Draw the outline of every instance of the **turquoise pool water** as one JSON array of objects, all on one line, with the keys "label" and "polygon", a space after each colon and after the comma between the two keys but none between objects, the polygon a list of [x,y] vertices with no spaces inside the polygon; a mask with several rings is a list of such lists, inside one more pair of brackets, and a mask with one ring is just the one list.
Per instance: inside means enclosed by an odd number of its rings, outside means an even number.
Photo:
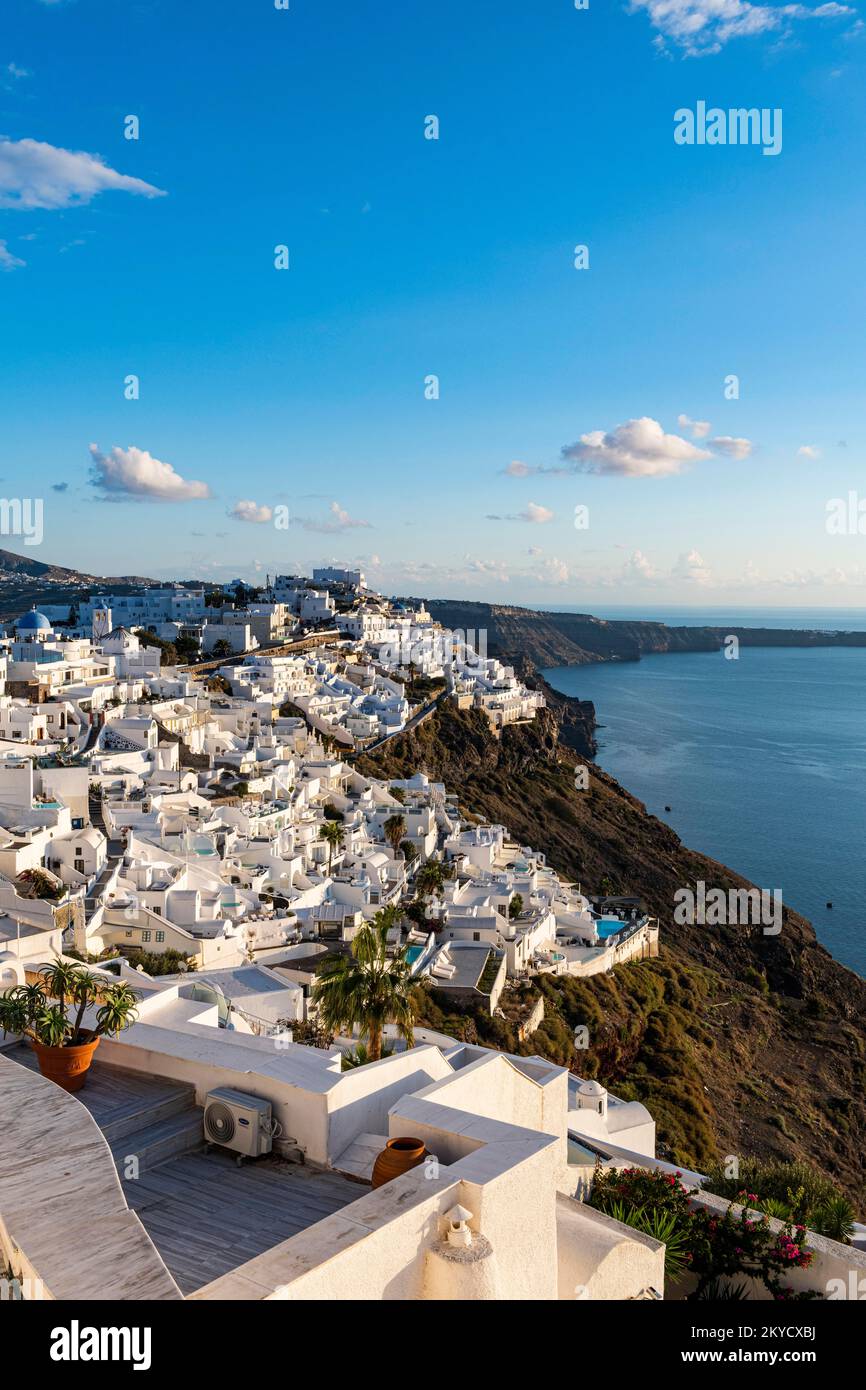
[{"label": "turquoise pool water", "polygon": [[415,963],[424,950],[423,946],[415,944],[408,947],[406,951],[406,959],[408,964],[411,965]]},{"label": "turquoise pool water", "polygon": [[604,940],[623,928],[626,924],[618,917],[601,917],[596,922],[596,928],[599,939]]}]

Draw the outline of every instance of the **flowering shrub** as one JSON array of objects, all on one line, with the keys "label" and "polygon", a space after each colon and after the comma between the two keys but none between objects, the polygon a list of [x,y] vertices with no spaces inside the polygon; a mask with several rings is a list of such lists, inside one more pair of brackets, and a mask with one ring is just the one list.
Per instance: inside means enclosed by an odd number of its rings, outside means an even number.
[{"label": "flowering shrub", "polygon": [[685,1217],[691,1217],[688,1193],[679,1180],[680,1175],[632,1167],[619,1170],[605,1169],[597,1163],[589,1205],[606,1213],[613,1202],[623,1202],[635,1207],[652,1207],[672,1211]]},{"label": "flowering shrub", "polygon": [[[782,1284],[782,1277],[797,1268],[808,1268],[814,1257],[805,1247],[805,1227],[786,1224],[781,1231],[774,1232],[766,1215],[756,1213],[745,1204],[736,1210],[730,1205],[721,1215],[703,1209],[693,1213],[693,1257],[689,1267],[698,1277],[697,1287],[692,1297],[701,1298],[709,1285],[723,1277],[744,1276],[760,1280],[776,1299],[801,1299],[816,1296],[808,1292],[795,1293]],[[752,1198],[752,1194],[738,1193],[738,1200],[747,1204]]]},{"label": "flowering shrub", "polygon": [[772,1231],[768,1217],[748,1209],[755,1195],[744,1191],[737,1194],[739,1209],[729,1206],[721,1213],[690,1207],[689,1194],[681,1181],[681,1174],[635,1168],[608,1171],[597,1164],[589,1205],[650,1234],[662,1215],[676,1245],[675,1267],[666,1266],[670,1277],[685,1269],[697,1277],[697,1285],[690,1298],[718,1297],[726,1279],[758,1279],[779,1300],[807,1299],[819,1296],[810,1292],[795,1292],[782,1283],[785,1273],[811,1265],[814,1256],[805,1246],[805,1226],[787,1224],[779,1232]]}]

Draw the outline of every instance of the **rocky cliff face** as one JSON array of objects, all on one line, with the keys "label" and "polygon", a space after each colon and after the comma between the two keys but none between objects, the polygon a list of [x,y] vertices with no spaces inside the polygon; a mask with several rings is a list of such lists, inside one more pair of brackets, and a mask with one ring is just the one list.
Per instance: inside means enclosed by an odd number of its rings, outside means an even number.
[{"label": "rocky cliff face", "polygon": [[[824,1170],[863,1207],[863,1151],[866,1138],[866,983],[831,958],[806,920],[785,908],[780,936],[764,936],[759,928],[679,926],[672,917],[676,891],[699,881],[725,889],[751,886],[735,872],[684,846],[676,834],[592,762],[589,791],[575,791],[575,766],[587,759],[585,713],[561,695],[530,725],[515,726],[496,739],[479,712],[459,712],[450,702],[418,730],[391,740],[378,754],[359,760],[359,769],[378,776],[402,776],[420,768],[459,792],[464,810],[505,824],[519,841],[542,850],[556,869],[580,882],[585,891],[638,892],[661,925],[661,960],[628,966],[586,983],[558,982],[546,986],[550,1024],[531,1043],[582,1072],[597,1075],[627,1096],[646,1100],[658,1120],[661,1144],[677,1161],[699,1167],[727,1154],[805,1158]],[[588,1052],[571,1053],[570,1032],[577,1021],[589,1023],[592,1041]]]},{"label": "rocky cliff face", "polygon": [[773,629],[694,627],[671,627],[655,622],[606,621],[587,614],[558,613],[499,605],[435,599],[426,603],[433,617],[446,626],[469,632],[484,630],[489,654],[511,662],[522,659],[540,668],[601,661],[636,660],[649,653],[718,650],[728,635],[736,635],[743,646],[866,646],[866,632],[829,632],[787,629]]}]

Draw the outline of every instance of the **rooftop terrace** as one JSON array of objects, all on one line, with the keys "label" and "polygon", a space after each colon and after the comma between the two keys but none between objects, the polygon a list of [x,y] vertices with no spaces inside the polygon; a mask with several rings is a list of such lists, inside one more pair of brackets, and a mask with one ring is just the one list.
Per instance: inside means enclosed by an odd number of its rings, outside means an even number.
[{"label": "rooftop terrace", "polygon": [[[186,1296],[362,1197],[368,1189],[339,1175],[270,1156],[236,1165],[234,1155],[217,1149],[207,1154],[202,1144],[202,1110],[195,1105],[193,1087],[94,1062],[85,1087],[76,1098],[95,1121],[110,1146],[129,1209],[135,1212],[181,1292]],[[1,1050],[0,1055],[38,1073],[36,1058],[28,1045]],[[138,1159],[139,1177],[124,1178],[130,1156]]]}]

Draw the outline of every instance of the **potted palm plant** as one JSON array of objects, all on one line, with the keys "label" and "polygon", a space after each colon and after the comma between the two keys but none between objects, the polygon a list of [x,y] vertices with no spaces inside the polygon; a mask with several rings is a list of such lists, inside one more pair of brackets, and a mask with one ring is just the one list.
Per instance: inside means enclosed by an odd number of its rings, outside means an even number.
[{"label": "potted palm plant", "polygon": [[[0,996],[0,1027],[4,1034],[14,1033],[29,1038],[36,1055],[41,1073],[69,1092],[76,1092],[83,1086],[101,1036],[114,1037],[134,1022],[137,1016],[137,997],[126,982],[108,983],[82,966],[58,959],[54,964],[39,970],[37,981],[16,987]],[[85,1013],[95,1007],[95,1027],[85,1028],[83,1024]]]}]

